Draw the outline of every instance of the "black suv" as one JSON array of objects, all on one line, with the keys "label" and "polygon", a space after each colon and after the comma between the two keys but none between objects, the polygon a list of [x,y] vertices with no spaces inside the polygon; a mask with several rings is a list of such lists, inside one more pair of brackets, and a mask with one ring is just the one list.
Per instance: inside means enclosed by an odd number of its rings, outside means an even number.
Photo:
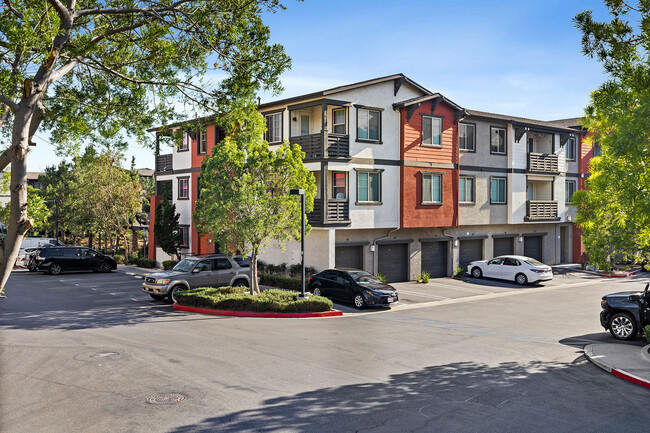
[{"label": "black suv", "polygon": [[89,270],[101,272],[109,272],[117,268],[117,263],[112,257],[100,253],[88,248],[69,246],[60,246],[41,249],[34,258],[37,271],[44,271],[54,275],[58,275],[63,271],[74,271]]},{"label": "black suv", "polygon": [[645,326],[650,324],[650,297],[649,288],[650,284],[646,284],[645,288],[643,292],[622,292],[610,294],[602,297],[600,319],[601,324],[607,331],[607,328],[616,339],[627,340],[634,338],[642,331]]}]

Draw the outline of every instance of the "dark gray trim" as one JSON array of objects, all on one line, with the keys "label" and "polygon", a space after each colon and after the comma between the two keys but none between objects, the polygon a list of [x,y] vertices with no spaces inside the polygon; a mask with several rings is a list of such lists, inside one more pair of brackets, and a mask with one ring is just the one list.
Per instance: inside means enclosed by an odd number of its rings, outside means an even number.
[{"label": "dark gray trim", "polygon": [[578,146],[577,145],[577,141],[575,137],[569,137],[567,141],[566,142],[565,153],[568,154],[569,144],[573,139],[573,158],[568,158],[568,156],[565,156],[566,161],[570,161],[575,162],[577,159],[577,150]]},{"label": "dark gray trim", "polygon": [[396,96],[403,83],[406,81],[406,77],[404,76],[400,76],[402,77],[395,78],[394,83],[394,96]]},{"label": "dark gray trim", "polygon": [[453,240],[453,237],[445,236],[434,236],[436,237],[424,238],[420,238],[417,240],[421,243],[440,242],[448,242]]},{"label": "dark gray trim", "polygon": [[[191,184],[190,180],[191,176],[186,176],[182,177],[177,177],[177,200],[190,200],[191,196]],[[188,189],[188,197],[181,197],[180,195],[181,187],[180,189],[180,184],[181,180],[185,180],[187,181]]]},{"label": "dark gray trim", "polygon": [[161,172],[156,172],[155,171],[154,176],[163,176],[177,174],[185,174],[190,173],[201,172],[201,168],[199,167],[192,167],[194,168],[183,169]]},{"label": "dark gray trim", "polygon": [[[382,140],[383,136],[382,130],[383,128],[383,121],[382,112],[384,109],[380,108],[365,106],[357,104],[354,104],[354,106],[357,110],[356,111],[356,141],[362,143],[366,143],[383,144]],[[379,111],[379,136],[378,140],[364,139],[360,139],[358,135],[359,129],[359,110],[362,109],[369,111]]]},{"label": "dark gray trim", "polygon": [[368,106],[360,104],[353,104],[354,107],[358,109],[364,109],[378,111],[382,112],[386,109],[383,108],[371,106]]},{"label": "dark gray trim", "polygon": [[350,101],[346,101],[324,98],[318,100],[287,106],[287,110],[291,111],[296,110],[318,106],[325,104],[327,106],[332,105],[344,107],[344,106],[348,106],[352,103]]},{"label": "dark gray trim", "polygon": [[[507,126],[490,125],[490,136],[489,140],[490,152],[491,155],[496,155],[507,156],[508,152],[508,133]],[[500,129],[504,130],[504,152],[493,152],[492,149],[492,134],[494,129]]]},{"label": "dark gray trim", "polygon": [[263,116],[266,116],[272,114],[278,113],[282,113],[287,109],[283,107],[284,108],[279,108],[259,113]]},{"label": "dark gray trim", "polygon": [[457,239],[460,240],[467,240],[484,239],[488,238],[488,235],[469,235],[465,236],[458,236]]},{"label": "dark gray trim", "polygon": [[353,242],[347,242],[335,243],[335,248],[338,247],[342,247],[361,246],[365,246],[370,244],[370,242],[368,241],[355,241]]},{"label": "dark gray trim", "polygon": [[532,232],[530,233],[524,233],[520,236],[527,237],[544,236],[548,235],[548,232]]},{"label": "dark gray trim", "polygon": [[381,240],[374,242],[379,245],[402,244],[408,244],[412,243],[415,239],[395,239],[393,240]]},{"label": "dark gray trim", "polygon": [[519,236],[519,234],[492,234],[491,237],[495,239],[504,238],[515,238]]},{"label": "dark gray trim", "polygon": [[[488,193],[489,201],[491,205],[507,205],[508,201],[508,181],[507,177],[499,176],[490,176],[488,184]],[[503,179],[504,181],[504,197],[505,201],[503,202],[494,202],[492,201],[491,190],[492,180],[494,179]]]},{"label": "dark gray trim", "polygon": [[460,197],[457,197],[457,198],[459,205],[467,205],[476,204],[476,176],[467,175],[463,174],[459,174],[458,177],[458,190],[460,193],[460,178],[471,178],[473,181],[472,196],[472,200],[470,201],[460,201]]},{"label": "dark gray trim", "polygon": [[438,106],[444,99],[442,95],[439,96],[431,100],[431,113],[433,114]]},{"label": "dark gray trim", "polygon": [[[458,147],[460,152],[472,153],[476,153],[476,138],[477,124],[474,122],[470,122],[460,121],[458,124]],[[470,125],[474,127],[474,133],[473,148],[472,150],[462,149],[460,147],[460,125],[463,125],[462,124],[466,125]]]},{"label": "dark gray trim", "polygon": [[407,122],[410,122],[412,116],[415,112],[420,106],[420,103],[416,103],[416,104],[409,105],[407,108]]},{"label": "dark gray trim", "polygon": [[187,244],[184,244],[179,247],[182,249],[188,249],[190,248],[191,238],[191,232],[190,225],[186,224],[179,224],[179,229],[183,229],[186,228],[187,230],[188,235],[187,237],[188,241]]},{"label": "dark gray trim", "polygon": [[590,174],[580,173],[565,173],[565,177],[580,178],[584,177],[588,177],[589,175]]}]

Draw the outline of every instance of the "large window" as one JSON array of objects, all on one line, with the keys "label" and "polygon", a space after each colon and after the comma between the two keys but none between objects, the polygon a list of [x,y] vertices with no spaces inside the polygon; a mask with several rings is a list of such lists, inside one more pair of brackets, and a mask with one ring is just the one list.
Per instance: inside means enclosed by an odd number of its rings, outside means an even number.
[{"label": "large window", "polygon": [[475,184],[475,178],[467,176],[459,176],[459,203],[473,203],[475,200],[474,196]]},{"label": "large window", "polygon": [[576,190],[576,181],[571,180],[567,180],[566,182],[565,180],[565,203],[570,204],[573,196]]},{"label": "large window", "polygon": [[571,161],[575,161],[576,157],[576,140],[574,137],[570,137],[567,142],[566,147],[566,159]]},{"label": "large window", "polygon": [[490,152],[494,154],[506,154],[506,129],[499,127],[491,127],[491,143]]},{"label": "large window", "polygon": [[179,178],[178,181],[178,199],[181,200],[185,200],[189,199],[189,177],[185,177],[183,178]]},{"label": "large window", "polygon": [[381,203],[381,172],[377,171],[359,171],[357,174],[357,203]]},{"label": "large window", "polygon": [[332,172],[332,198],[337,199],[347,199],[347,172]]},{"label": "large window", "polygon": [[490,184],[490,203],[495,204],[506,204],[506,178],[496,177],[492,177]]},{"label": "large window", "polygon": [[265,115],[266,120],[266,124],[267,130],[263,138],[270,144],[274,143],[278,143],[282,142],[282,112],[279,112]]},{"label": "large window", "polygon": [[183,225],[179,227],[179,229],[182,235],[181,240],[181,248],[189,248],[189,226],[185,225]]},{"label": "large window", "polygon": [[188,131],[184,131],[181,141],[177,148],[177,151],[180,152],[189,150],[189,147],[190,135]]},{"label": "large window", "polygon": [[459,123],[459,146],[460,150],[471,151],[475,151],[475,136],[476,126],[473,124]]},{"label": "large window", "polygon": [[441,146],[442,119],[438,117],[424,116],[422,118],[422,145]]},{"label": "large window", "polygon": [[381,138],[381,111],[376,109],[362,108],[357,108],[357,140],[363,140],[367,141],[380,142]]},{"label": "large window", "polygon": [[203,129],[197,134],[198,140],[197,150],[198,154],[203,154],[207,153],[207,129]]},{"label": "large window", "polygon": [[346,111],[344,107],[340,109],[335,109],[332,111],[333,117],[333,133],[340,134],[347,134],[346,119]]},{"label": "large window", "polygon": [[442,173],[422,173],[422,204],[442,204]]}]

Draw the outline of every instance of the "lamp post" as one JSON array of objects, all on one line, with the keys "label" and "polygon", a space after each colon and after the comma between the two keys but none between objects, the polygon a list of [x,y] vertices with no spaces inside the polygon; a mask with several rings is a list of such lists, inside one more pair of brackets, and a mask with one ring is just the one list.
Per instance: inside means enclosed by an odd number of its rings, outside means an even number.
[{"label": "lamp post", "polygon": [[301,292],[300,297],[304,298],[306,297],[305,290],[305,193],[304,189],[290,189],[290,195],[300,195],[301,199]]},{"label": "lamp post", "polygon": [[58,245],[59,235],[59,201],[60,200],[57,199],[53,200],[48,200],[47,202],[48,204],[55,203],[56,205],[56,227],[55,238],[57,242],[57,246]]}]

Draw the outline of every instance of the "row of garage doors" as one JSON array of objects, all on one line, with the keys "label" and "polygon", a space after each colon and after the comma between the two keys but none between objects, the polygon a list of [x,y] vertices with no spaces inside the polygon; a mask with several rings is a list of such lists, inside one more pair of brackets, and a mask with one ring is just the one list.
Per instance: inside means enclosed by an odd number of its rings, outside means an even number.
[{"label": "row of garage doors", "polygon": [[[395,243],[378,245],[378,274],[385,276],[388,282],[409,281],[409,243]],[[435,278],[448,276],[448,264],[449,240],[421,242],[421,265],[423,271],[428,271],[431,277]],[[356,245],[352,246],[336,246],[336,268],[348,268],[363,269],[363,245]],[[459,241],[459,265],[464,268],[472,261],[483,259],[483,245],[484,239],[466,239]],[[524,238],[524,255],[542,261],[542,236],[529,236]],[[513,254],[515,238],[511,237],[493,238],[493,256]]]}]

